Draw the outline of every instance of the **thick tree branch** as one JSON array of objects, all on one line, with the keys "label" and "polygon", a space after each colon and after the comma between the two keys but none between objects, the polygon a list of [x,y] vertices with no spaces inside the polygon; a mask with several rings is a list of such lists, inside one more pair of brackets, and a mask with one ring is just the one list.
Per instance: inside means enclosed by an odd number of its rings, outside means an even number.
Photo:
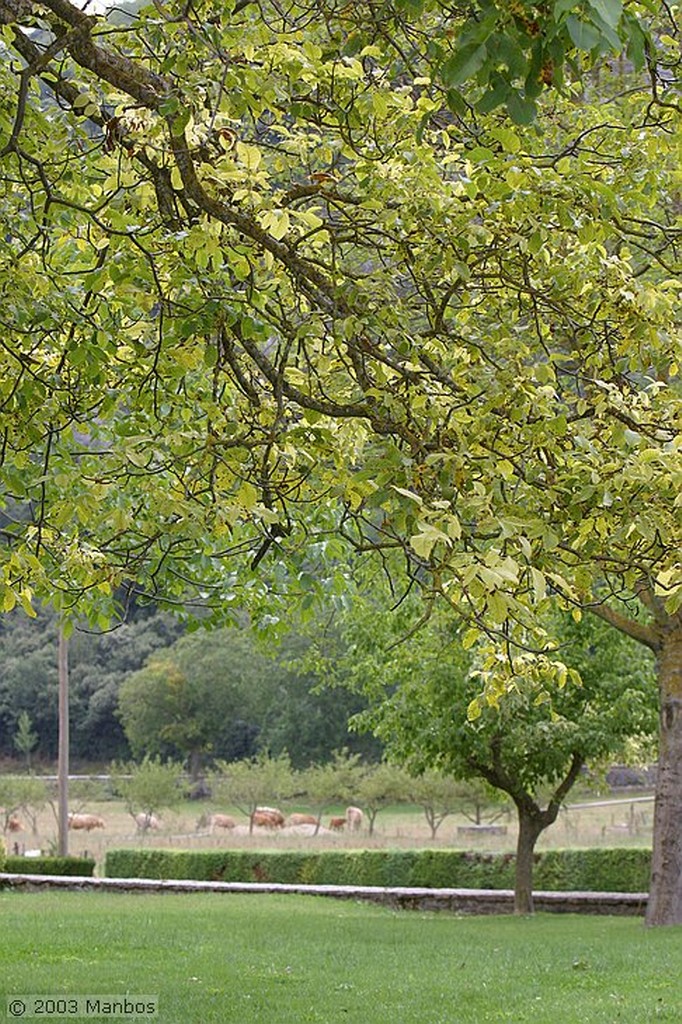
[{"label": "thick tree branch", "polygon": [[651,649],[654,653],[658,654],[662,644],[662,639],[658,630],[639,622],[624,615],[606,604],[589,606],[590,611],[626,635]]}]

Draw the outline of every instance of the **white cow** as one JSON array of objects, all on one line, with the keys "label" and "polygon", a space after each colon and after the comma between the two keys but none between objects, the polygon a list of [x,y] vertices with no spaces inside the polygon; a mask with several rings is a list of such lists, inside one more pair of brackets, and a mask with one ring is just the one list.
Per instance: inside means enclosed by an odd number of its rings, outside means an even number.
[{"label": "white cow", "polygon": [[145,812],[141,812],[134,816],[138,831],[145,832],[149,830],[158,830],[161,824],[159,819],[153,813]]},{"label": "white cow", "polygon": [[349,806],[346,810],[346,819],[348,830],[354,832],[359,831],[362,825],[364,817],[362,810],[360,808],[353,806]]}]

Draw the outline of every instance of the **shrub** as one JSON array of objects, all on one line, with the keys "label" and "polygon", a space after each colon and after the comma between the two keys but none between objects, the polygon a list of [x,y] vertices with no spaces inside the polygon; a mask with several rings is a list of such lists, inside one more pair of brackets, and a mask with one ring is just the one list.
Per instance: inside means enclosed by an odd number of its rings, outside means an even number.
[{"label": "shrub", "polygon": [[[512,889],[514,884],[514,855],[441,850],[401,851],[379,850],[304,852],[211,851],[119,850],[106,853],[105,874],[110,877],[134,877],[290,884],[492,889]],[[644,891],[648,888],[650,851],[641,849],[545,851],[536,855],[535,888],[562,891]]]},{"label": "shrub", "polygon": [[32,858],[17,856],[6,856],[5,861],[4,871],[8,873],[93,877],[96,862],[89,858],[48,856]]},{"label": "shrub", "polygon": [[650,850],[636,848],[632,849],[596,849],[548,851],[541,854],[535,869],[535,888],[560,891],[571,890],[577,891],[634,892],[648,890],[650,879]]}]

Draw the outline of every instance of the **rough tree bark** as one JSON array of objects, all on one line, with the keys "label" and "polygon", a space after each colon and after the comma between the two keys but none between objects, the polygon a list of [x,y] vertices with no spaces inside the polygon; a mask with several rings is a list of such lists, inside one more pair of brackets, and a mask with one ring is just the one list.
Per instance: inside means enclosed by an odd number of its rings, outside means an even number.
[{"label": "rough tree bark", "polygon": [[650,892],[646,918],[647,925],[682,924],[682,612],[668,615],[661,601],[649,589],[641,588],[639,596],[654,620],[650,626],[627,618],[607,606],[595,607],[593,611],[612,625],[651,649],[656,655],[660,707],[659,752],[655,799]]},{"label": "rough tree bark", "polygon": [[553,815],[541,811],[532,801],[530,807],[517,803],[518,821],[519,826],[516,853],[515,876],[514,910],[516,914],[527,915],[533,913],[533,874],[535,845],[542,831],[555,821],[558,811],[558,805]]},{"label": "rough tree bark", "polygon": [[654,818],[651,884],[646,919],[648,925],[678,924],[682,922],[682,622],[665,633],[658,652],[658,670],[660,701],[659,755]]}]

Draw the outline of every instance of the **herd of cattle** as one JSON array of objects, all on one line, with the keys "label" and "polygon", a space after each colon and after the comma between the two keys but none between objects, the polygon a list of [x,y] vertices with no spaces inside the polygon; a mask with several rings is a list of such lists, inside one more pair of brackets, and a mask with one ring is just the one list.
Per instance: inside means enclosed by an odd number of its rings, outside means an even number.
[{"label": "herd of cattle", "polygon": [[[300,813],[292,813],[287,817],[277,808],[261,806],[256,808],[250,818],[252,826],[273,830],[281,828],[309,825],[313,826],[317,829],[321,827],[321,819],[313,815]],[[332,817],[329,821],[329,831],[339,831],[345,828],[349,831],[357,831],[361,828],[364,815],[360,808],[353,806],[348,806],[344,817]],[[237,821],[231,816],[217,813],[211,816],[208,822],[211,833],[219,828],[230,830],[237,827]]]},{"label": "herd of cattle", "polygon": [[[317,831],[321,826],[321,819],[309,814],[293,813],[287,817],[277,808],[260,806],[251,814],[251,823],[253,827],[275,830],[288,826],[292,827],[308,825],[313,825]],[[332,817],[329,821],[329,830],[338,831],[345,829],[355,833],[361,828],[364,815],[360,808],[349,805],[343,817]],[[86,813],[69,813],[68,818],[68,829],[90,832],[95,829],[106,827],[104,819],[98,815]],[[208,820],[208,825],[212,834],[217,829],[231,830],[236,828],[238,823],[233,817],[225,814],[215,813]],[[134,817],[138,832],[160,829],[162,823],[155,814],[140,812]],[[6,822],[6,831],[15,833],[23,830],[23,825],[17,815],[11,815]],[[0,807],[0,815],[4,811]]]}]

